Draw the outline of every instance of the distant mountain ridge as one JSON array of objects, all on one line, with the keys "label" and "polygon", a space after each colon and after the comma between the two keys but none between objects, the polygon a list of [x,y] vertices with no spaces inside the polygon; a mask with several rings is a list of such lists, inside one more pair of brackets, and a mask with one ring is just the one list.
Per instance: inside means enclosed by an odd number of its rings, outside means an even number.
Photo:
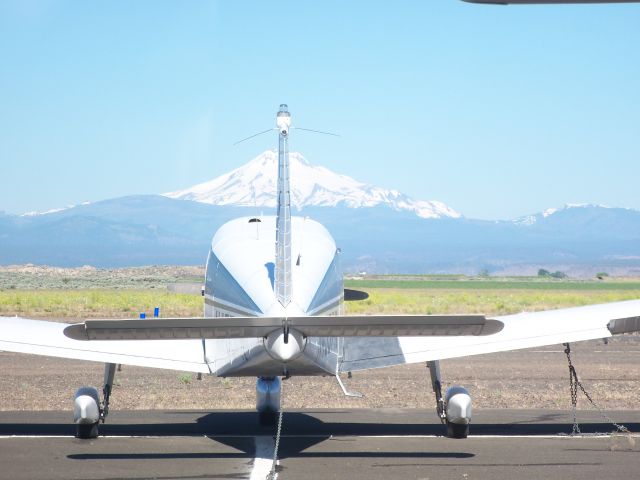
[{"label": "distant mountain ridge", "polygon": [[[392,273],[476,273],[483,271],[513,274],[535,274],[538,268],[560,270],[583,277],[601,271],[640,275],[640,211],[596,205],[570,205],[511,220],[493,221],[467,219],[440,202],[417,202],[396,191],[374,187],[310,164],[297,154],[292,154],[293,200],[299,214],[311,217],[325,225],[342,251],[342,264],[347,272]],[[82,266],[111,267],[159,264],[199,265],[205,262],[213,234],[223,223],[237,217],[273,214],[275,209],[275,152],[266,152],[244,166],[209,182],[164,195],[135,195],[23,215],[0,214],[0,265],[32,263],[56,266]]]},{"label": "distant mountain ridge", "polygon": [[[382,204],[373,207],[354,209],[343,205],[334,207],[306,207],[300,213],[321,222],[334,237],[342,252],[342,264],[347,272],[392,273],[477,273],[481,271],[515,274],[535,274],[538,268],[561,270],[583,276],[599,271],[616,272],[620,274],[640,274],[640,211],[594,207],[563,209],[539,222],[525,226],[508,220],[499,222],[457,218],[423,219],[408,211],[395,211]],[[256,207],[219,206],[152,195],[143,195],[118,198],[79,206],[48,214],[31,216],[0,215],[0,265],[29,263],[62,266],[92,265],[98,267],[137,266],[159,264],[201,265],[205,262],[213,234],[225,222],[241,216],[256,216]],[[263,214],[274,214],[269,206]]]},{"label": "distant mountain ridge", "polygon": [[[398,211],[410,211],[422,218],[460,218],[461,214],[440,201],[427,201],[415,200],[396,190],[383,188],[363,183],[345,175],[337,174],[324,167],[310,164],[300,153],[291,152],[289,156],[291,176],[291,197],[292,205],[299,210],[310,207],[328,207],[345,206],[349,208],[362,208],[383,205]],[[275,207],[277,202],[277,151],[266,151],[246,164],[226,174],[192,187],[162,194],[170,198],[194,201],[214,205]]]}]

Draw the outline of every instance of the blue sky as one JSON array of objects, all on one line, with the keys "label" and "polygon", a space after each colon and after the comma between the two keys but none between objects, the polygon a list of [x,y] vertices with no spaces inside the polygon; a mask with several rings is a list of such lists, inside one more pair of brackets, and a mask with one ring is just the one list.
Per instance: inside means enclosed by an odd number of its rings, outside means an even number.
[{"label": "blue sky", "polygon": [[593,203],[640,208],[640,5],[482,6],[453,0],[346,2],[180,1],[92,2],[3,0],[0,5],[0,209],[13,214],[138,193],[158,193],[185,187],[220,175],[276,144],[268,135],[234,147],[232,142],[272,126],[279,103],[288,103],[298,126],[341,133],[341,139],[298,133],[291,142],[311,161],[366,182],[403,191],[417,199],[443,201],[470,218],[509,218],[569,203]]}]

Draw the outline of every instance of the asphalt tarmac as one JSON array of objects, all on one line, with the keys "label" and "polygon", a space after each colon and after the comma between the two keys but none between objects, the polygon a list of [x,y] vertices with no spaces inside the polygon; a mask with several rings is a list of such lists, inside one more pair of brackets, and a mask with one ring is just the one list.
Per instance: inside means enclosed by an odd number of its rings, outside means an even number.
[{"label": "asphalt tarmac", "polygon": [[[587,435],[579,437],[567,436],[571,431],[571,413],[567,411],[521,410],[483,410],[476,412],[470,438],[455,440],[442,437],[443,429],[432,411],[398,409],[291,411],[284,414],[283,433],[279,454],[278,478],[283,479],[497,479],[533,479],[638,478],[640,474],[640,438],[633,435],[610,435],[614,428],[593,411],[578,411],[581,428]],[[70,412],[0,412],[0,479],[73,479],[90,478],[96,480],[161,479],[263,479],[271,467],[274,428],[258,426],[256,413],[251,412],[156,411],[112,411],[97,440],[75,440]],[[606,412],[633,431],[640,431],[640,411]]]}]

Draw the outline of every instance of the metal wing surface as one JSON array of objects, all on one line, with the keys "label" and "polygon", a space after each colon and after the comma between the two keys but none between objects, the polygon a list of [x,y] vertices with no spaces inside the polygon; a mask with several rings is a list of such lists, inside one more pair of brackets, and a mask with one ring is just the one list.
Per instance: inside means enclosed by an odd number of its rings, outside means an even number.
[{"label": "metal wing surface", "polygon": [[396,338],[345,338],[343,359],[340,367],[340,371],[351,371],[459,357],[535,347],[609,337],[616,334],[640,331],[640,300],[627,301],[588,306],[494,317],[505,326],[500,331],[492,335],[482,336],[435,337],[418,337],[400,336]]},{"label": "metal wing surface", "polygon": [[469,3],[470,3],[505,5],[526,4],[595,4],[618,3],[638,3],[640,0],[462,0]]},{"label": "metal wing surface", "polygon": [[613,334],[640,331],[640,300],[629,301],[573,308],[486,318],[480,315],[458,316],[423,316],[289,317],[236,317],[223,320],[207,318],[184,319],[93,321],[72,325],[62,323],[14,318],[0,317],[0,350],[94,361],[208,373],[201,338],[258,338],[280,328],[295,329],[310,337],[343,337],[342,353],[339,367],[340,371],[351,371],[534,347],[609,337]]},{"label": "metal wing surface", "polygon": [[202,340],[171,340],[170,346],[166,341],[158,340],[103,341],[81,342],[64,336],[64,329],[70,326],[69,324],[46,321],[32,320],[16,317],[0,317],[0,351],[6,351],[75,359],[112,363],[195,372],[210,373],[204,359]]}]

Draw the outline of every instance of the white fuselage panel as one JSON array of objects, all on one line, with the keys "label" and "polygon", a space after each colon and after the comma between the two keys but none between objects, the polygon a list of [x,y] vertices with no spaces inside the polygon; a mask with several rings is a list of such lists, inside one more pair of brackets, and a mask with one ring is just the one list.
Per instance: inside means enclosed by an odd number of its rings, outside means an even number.
[{"label": "white fuselage panel", "polygon": [[[334,240],[325,228],[317,222],[303,217],[292,217],[291,302],[285,306],[281,305],[275,294],[276,216],[246,217],[233,220],[223,225],[213,237],[207,265],[205,287],[205,316],[211,317],[230,316],[280,316],[327,315],[341,313],[343,294],[342,274],[339,266],[339,256]],[[294,374],[315,374],[327,370],[327,359],[318,358],[317,344],[324,345],[324,339],[311,339],[312,346],[303,350],[302,354],[287,362],[282,362],[265,348],[263,339],[240,339],[236,340],[205,340],[205,355],[213,373],[226,376],[239,375],[280,375],[284,372]],[[339,352],[333,352],[328,356],[335,358]],[[334,349],[337,342],[329,342]]]}]

